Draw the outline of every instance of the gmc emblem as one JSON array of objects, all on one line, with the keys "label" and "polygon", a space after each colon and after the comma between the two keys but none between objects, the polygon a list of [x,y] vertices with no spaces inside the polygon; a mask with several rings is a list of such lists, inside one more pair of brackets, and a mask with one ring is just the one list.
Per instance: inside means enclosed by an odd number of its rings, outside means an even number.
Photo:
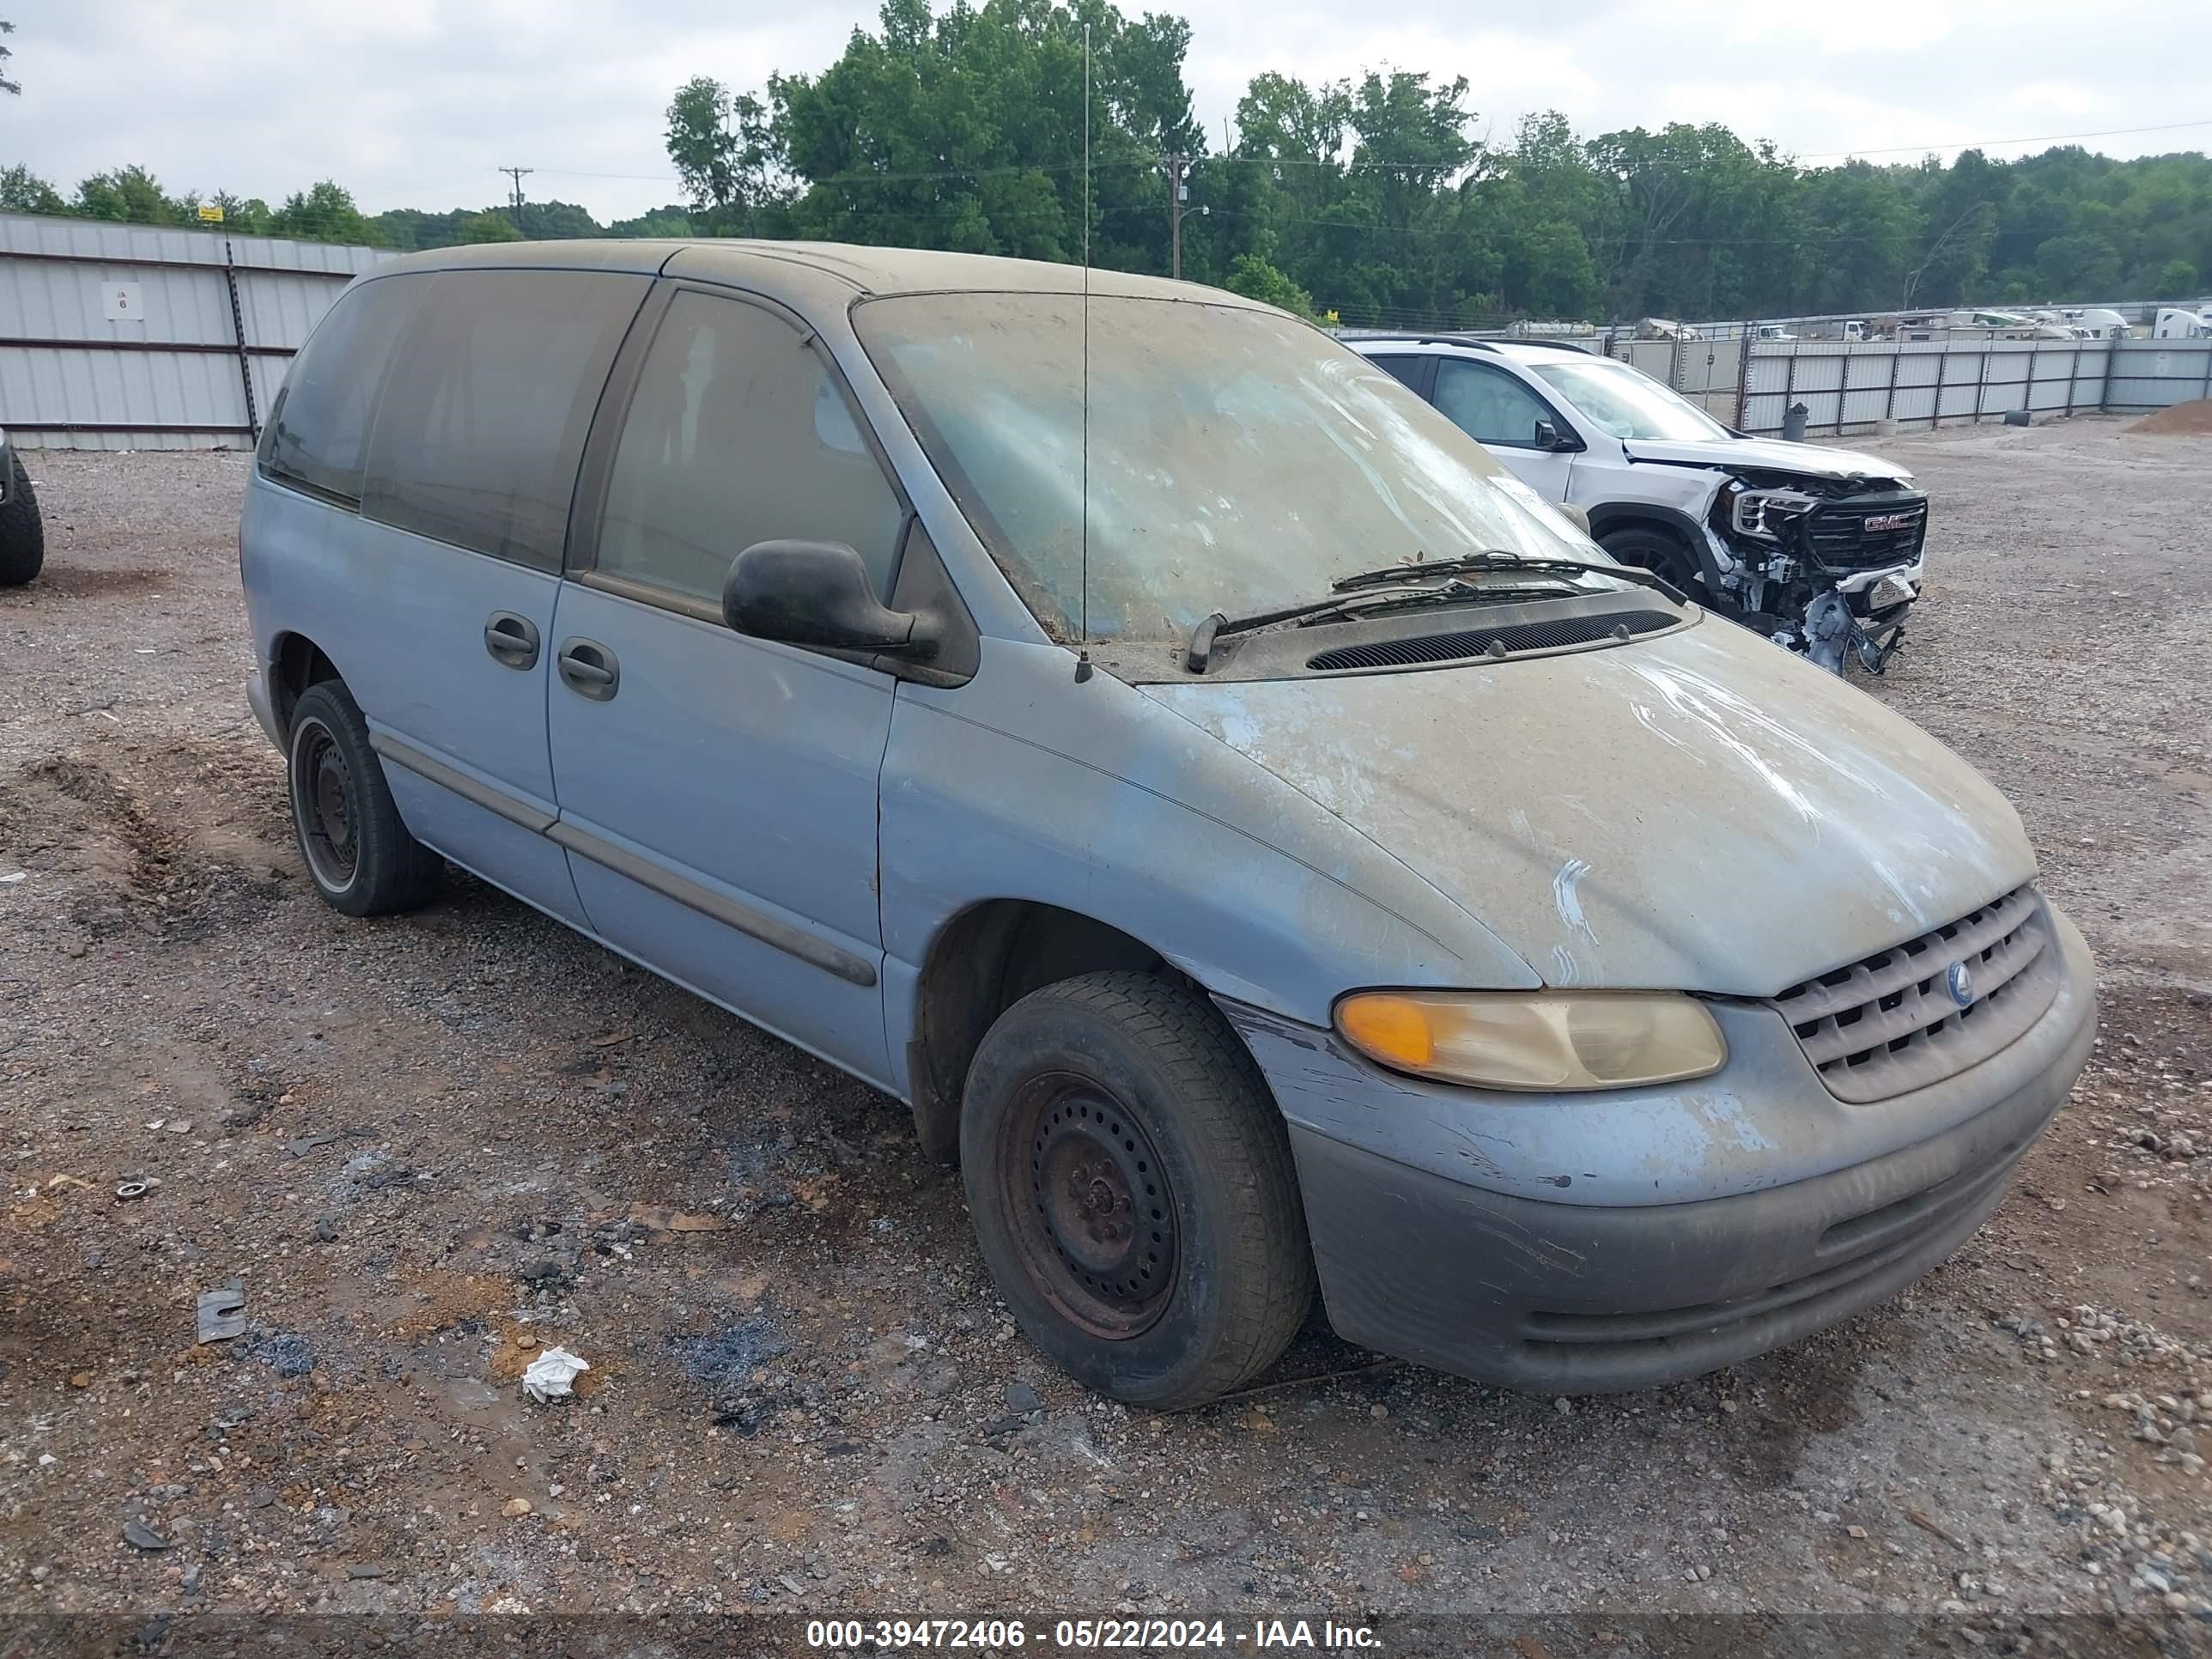
[{"label": "gmc emblem", "polygon": [[1910,511],[1870,516],[1864,520],[1863,528],[1864,533],[1872,533],[1907,529],[1914,523],[1915,514]]}]

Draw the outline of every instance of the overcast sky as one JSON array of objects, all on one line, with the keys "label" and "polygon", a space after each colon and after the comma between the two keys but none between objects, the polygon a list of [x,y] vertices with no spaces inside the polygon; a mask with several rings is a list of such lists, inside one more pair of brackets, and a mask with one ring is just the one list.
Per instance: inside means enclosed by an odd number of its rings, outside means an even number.
[{"label": "overcast sky", "polygon": [[[272,202],[322,177],[336,178],[368,209],[480,205],[504,198],[503,165],[532,166],[529,194],[579,202],[605,222],[677,198],[661,141],[664,109],[675,86],[695,73],[757,88],[770,70],[816,70],[832,60],[855,24],[874,24],[875,5],[830,0],[0,0],[22,94],[0,106],[0,164],[20,161],[68,192],[83,174],[129,162],[148,164],[172,191],[226,190]],[[2032,147],[1989,142],[2097,132],[2082,143],[2118,155],[2212,147],[2212,4],[2154,7],[2130,40],[2096,21],[2101,9],[2083,0],[1856,0],[1846,6],[1727,0],[1472,6],[1462,1],[1152,0],[1189,17],[1195,33],[1186,70],[1212,148],[1246,82],[1263,69],[1316,80],[1390,65],[1468,77],[1482,126],[1503,139],[1522,113],[1557,106],[1584,131],[1716,120],[1814,160],[1856,152],[1887,159],[1979,142],[2002,156]]]}]

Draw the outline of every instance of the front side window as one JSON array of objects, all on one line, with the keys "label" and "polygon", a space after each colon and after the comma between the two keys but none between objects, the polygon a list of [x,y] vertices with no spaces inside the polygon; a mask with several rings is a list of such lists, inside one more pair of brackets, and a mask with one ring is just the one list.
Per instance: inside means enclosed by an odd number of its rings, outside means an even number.
[{"label": "front side window", "polygon": [[362,497],[363,515],[441,541],[548,570],[558,570],[584,439],[620,342],[652,279],[616,273],[531,269],[444,270],[431,276],[417,316],[393,363],[375,419]]},{"label": "front side window", "polygon": [[1443,359],[1437,362],[1434,400],[1438,409],[1467,434],[1486,445],[1532,449],[1537,446],[1535,428],[1539,422],[1556,424],[1552,411],[1532,391],[1505,372],[1486,365],[1455,359]]},{"label": "front side window", "polygon": [[1078,294],[957,293],[890,296],[859,305],[853,315],[864,347],[979,537],[1047,630],[1060,639],[1176,639],[1213,611],[1234,617],[1326,595],[1332,578],[1385,565],[1493,550],[1552,557],[1599,557],[1558,518],[1493,486],[1498,463],[1388,374],[1316,330],[1271,312],[1188,301],[1095,296],[1089,306],[1086,400],[1084,301]]},{"label": "front side window", "polygon": [[596,568],[703,601],[718,601],[734,556],[757,541],[793,538],[845,543],[859,551],[881,592],[887,590],[904,510],[874,459],[837,385],[799,331],[759,306],[686,290],[674,295],[641,370],[610,478]]},{"label": "front side window", "polygon": [[359,503],[371,422],[387,363],[428,279],[401,276],[356,283],[343,294],[291,367],[264,430],[258,459],[264,472],[349,506]]},{"label": "front side window", "polygon": [[1729,437],[1729,429],[1675,392],[1629,365],[1601,358],[1533,364],[1533,372],[1556,389],[1567,403],[1599,429],[1615,438],[1657,441],[1701,441]]}]

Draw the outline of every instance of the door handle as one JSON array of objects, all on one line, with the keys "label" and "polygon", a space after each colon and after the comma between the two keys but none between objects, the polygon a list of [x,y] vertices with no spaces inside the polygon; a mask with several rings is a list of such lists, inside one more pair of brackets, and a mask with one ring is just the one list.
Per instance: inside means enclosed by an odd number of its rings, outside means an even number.
[{"label": "door handle", "polygon": [[535,666],[539,653],[540,638],[538,628],[527,619],[512,612],[495,611],[488,618],[483,629],[484,644],[489,653],[501,665],[517,670],[527,670]]},{"label": "door handle", "polygon": [[579,695],[595,701],[608,701],[615,696],[619,684],[619,665],[613,653],[597,642],[580,638],[572,638],[563,641],[556,659],[557,670],[564,684]]}]

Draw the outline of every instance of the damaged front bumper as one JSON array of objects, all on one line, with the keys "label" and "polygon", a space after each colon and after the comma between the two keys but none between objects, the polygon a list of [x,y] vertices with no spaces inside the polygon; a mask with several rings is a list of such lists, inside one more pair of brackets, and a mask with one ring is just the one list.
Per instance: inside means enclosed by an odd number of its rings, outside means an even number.
[{"label": "damaged front bumper", "polygon": [[1731,1044],[1729,1066],[1698,1083],[1606,1096],[1511,1097],[1418,1082],[1376,1068],[1326,1033],[1227,1004],[1287,1117],[1324,1299],[1332,1323],[1348,1341],[1482,1381],[1545,1392],[1599,1392],[1654,1386],[1735,1362],[1810,1334],[1893,1295],[1948,1257],[1998,1204],[2014,1168],[2064,1101],[2094,1037],[2093,969],[2078,934],[2052,911],[2064,975],[2054,1002],[2022,1037],[1966,1072],[1887,1101],[1848,1106],[1826,1091],[1778,1015],[1755,1004],[1713,1004]]}]

